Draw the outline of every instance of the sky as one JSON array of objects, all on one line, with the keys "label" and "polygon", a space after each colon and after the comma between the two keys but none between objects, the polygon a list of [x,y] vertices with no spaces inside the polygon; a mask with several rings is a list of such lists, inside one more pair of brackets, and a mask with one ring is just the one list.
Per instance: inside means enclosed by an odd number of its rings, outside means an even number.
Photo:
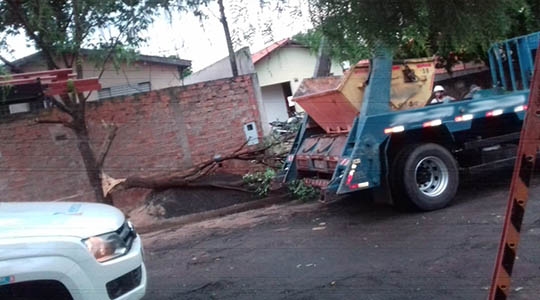
[{"label": "sky", "polygon": [[[158,18],[151,26],[147,32],[141,34],[148,38],[148,43],[138,48],[141,54],[162,56],[177,55],[182,59],[191,60],[193,70],[197,71],[228,55],[223,28],[219,20],[217,4],[213,3],[204,11],[209,17],[201,23],[198,18],[189,13],[181,14],[177,13],[169,17],[165,15]],[[224,0],[230,29],[238,41],[235,50],[239,49],[245,46],[250,46],[250,51],[253,53],[263,48],[273,41],[278,41],[292,36],[297,33],[311,28],[307,6],[304,0],[291,0],[287,2],[300,9],[294,11],[296,16],[291,16],[291,10],[286,8],[281,14],[274,9],[261,10],[258,5],[259,1],[233,0]],[[23,35],[15,37],[9,39],[10,52],[0,51],[1,55],[11,60],[17,59],[31,54],[37,51],[32,47],[27,47],[28,43]],[[264,23],[271,23],[271,34],[263,33]],[[245,32],[251,32],[251,39],[244,38]]]}]

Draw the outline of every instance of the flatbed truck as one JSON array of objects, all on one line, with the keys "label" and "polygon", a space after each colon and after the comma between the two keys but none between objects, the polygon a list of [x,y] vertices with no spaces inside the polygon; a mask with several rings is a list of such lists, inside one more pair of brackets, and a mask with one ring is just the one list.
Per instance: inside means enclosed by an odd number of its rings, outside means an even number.
[{"label": "flatbed truck", "polygon": [[301,179],[307,183],[322,188],[326,197],[347,194],[365,189],[383,190],[393,204],[399,208],[428,211],[443,208],[449,204],[457,192],[461,174],[499,165],[513,163],[527,106],[530,84],[534,68],[534,59],[540,38],[540,32],[493,43],[488,52],[493,88],[477,91],[468,99],[462,99],[429,106],[429,98],[433,84],[433,62],[428,60],[408,60],[395,63],[387,52],[380,51],[367,63],[359,64],[349,72],[338,89],[306,95],[294,100],[308,113],[294,141],[281,173],[281,179],[285,182]]}]

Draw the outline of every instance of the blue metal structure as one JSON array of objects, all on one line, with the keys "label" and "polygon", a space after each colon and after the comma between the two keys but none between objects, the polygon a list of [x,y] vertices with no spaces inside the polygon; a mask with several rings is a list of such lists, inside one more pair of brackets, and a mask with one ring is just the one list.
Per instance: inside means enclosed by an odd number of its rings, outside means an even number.
[{"label": "blue metal structure", "polygon": [[[534,59],[540,36],[540,32],[514,38],[501,42],[493,44],[488,51],[493,87],[501,87],[505,90],[510,91],[529,89],[534,67]],[[515,72],[516,62],[520,72]]]},{"label": "blue metal structure", "polygon": [[[527,107],[530,82],[534,68],[533,59],[540,40],[540,32],[493,44],[488,53],[493,83],[493,88],[475,93],[472,99],[454,101],[406,111],[390,112],[388,106],[390,96],[391,58],[387,53],[379,53],[371,62],[370,77],[360,114],[356,118],[343,146],[338,162],[331,176],[316,168],[317,162],[304,163],[301,171],[297,164],[301,152],[314,151],[313,140],[327,138],[338,140],[339,136],[330,136],[319,130],[308,117],[297,136],[284,167],[284,181],[302,178],[312,182],[322,179],[327,194],[344,194],[359,190],[387,186],[398,191],[394,195],[394,203],[402,201],[419,209],[428,210],[444,207],[453,198],[457,187],[454,164],[462,171],[513,160],[519,137],[519,133]],[[319,156],[324,156],[331,146],[317,149]],[[414,170],[400,170],[406,167]]]},{"label": "blue metal structure", "polygon": [[[499,95],[478,99],[482,101],[458,101],[453,103],[431,106],[415,110],[357,118],[353,131],[349,134],[350,144],[355,146],[344,149],[342,158],[348,158],[352,163],[343,168],[336,169],[333,178],[338,180],[333,181],[329,186],[330,191],[336,190],[338,194],[344,194],[361,188],[376,187],[380,186],[382,169],[390,167],[380,157],[389,156],[385,147],[393,137],[410,132],[421,132],[428,129],[436,128],[440,131],[447,133],[450,140],[440,142],[454,143],[453,135],[471,130],[473,122],[488,118],[493,118],[507,114],[515,114],[518,120],[522,122],[529,92],[522,91],[505,95]],[[352,174],[352,180],[348,180],[343,174]],[[358,163],[353,162],[357,159]]]},{"label": "blue metal structure", "polygon": [[375,55],[371,61],[371,71],[370,82],[367,86],[360,112],[361,116],[373,115],[390,112],[389,105],[391,81],[392,57],[390,51],[383,49],[382,50],[375,54]]}]

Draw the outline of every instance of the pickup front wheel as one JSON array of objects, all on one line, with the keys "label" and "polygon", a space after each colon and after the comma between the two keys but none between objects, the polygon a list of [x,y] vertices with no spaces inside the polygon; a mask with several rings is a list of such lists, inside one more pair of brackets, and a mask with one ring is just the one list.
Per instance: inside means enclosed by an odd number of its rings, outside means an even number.
[{"label": "pickup front wheel", "polygon": [[456,193],[459,181],[458,169],[456,161],[450,152],[445,148],[437,144],[431,143],[419,144],[409,146],[398,153],[393,162],[390,174],[390,180],[394,205],[402,209],[414,209],[426,211],[435,210],[447,206],[454,197]]}]

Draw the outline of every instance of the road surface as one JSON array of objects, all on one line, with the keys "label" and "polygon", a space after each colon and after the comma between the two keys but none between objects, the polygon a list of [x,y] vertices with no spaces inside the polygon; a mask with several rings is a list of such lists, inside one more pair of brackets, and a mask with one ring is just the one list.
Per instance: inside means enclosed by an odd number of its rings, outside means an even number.
[{"label": "road surface", "polygon": [[[461,186],[457,197],[451,206],[439,211],[424,213],[404,213],[395,211],[390,206],[362,201],[362,194],[324,207],[316,203],[304,205],[288,205],[257,210],[169,230],[144,235],[149,284],[146,299],[392,299],[486,299],[501,232],[510,179],[508,172],[498,171],[491,174],[471,178]],[[511,299],[537,299],[540,292],[540,181],[536,180],[531,190],[517,262],[514,271]]]}]

